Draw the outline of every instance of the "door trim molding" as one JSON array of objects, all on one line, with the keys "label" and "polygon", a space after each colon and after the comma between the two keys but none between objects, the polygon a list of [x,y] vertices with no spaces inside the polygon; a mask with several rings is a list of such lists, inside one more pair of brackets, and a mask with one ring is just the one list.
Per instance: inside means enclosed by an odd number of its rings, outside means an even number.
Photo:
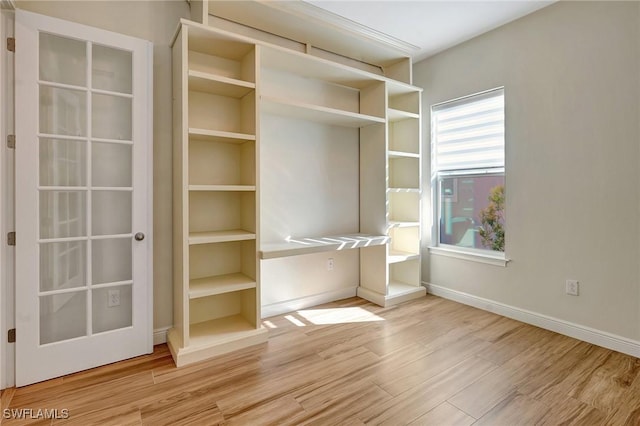
[{"label": "door trim molding", "polygon": [[[2,238],[0,249],[0,376],[0,389],[8,388],[15,385],[15,344],[8,343],[6,338],[8,330],[15,327],[15,308],[13,303],[15,288],[15,247],[11,247],[5,244],[6,233],[14,230],[15,225],[14,216],[15,203],[14,198],[14,150],[8,148],[5,142],[7,135],[14,133],[14,123],[13,118],[14,112],[13,85],[14,55],[3,48],[0,57],[0,100],[1,104],[0,115],[0,231]],[[0,16],[0,38],[14,37],[14,11],[6,7],[3,1]]]}]

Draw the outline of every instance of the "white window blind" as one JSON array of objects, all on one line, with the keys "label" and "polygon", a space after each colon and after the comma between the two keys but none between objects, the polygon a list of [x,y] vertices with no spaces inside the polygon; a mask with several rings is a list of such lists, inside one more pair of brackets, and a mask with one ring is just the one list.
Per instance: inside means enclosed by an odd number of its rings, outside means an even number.
[{"label": "white window blind", "polygon": [[482,169],[504,167],[504,89],[497,89],[488,92],[437,105],[432,107],[432,155],[434,172],[453,170]]}]

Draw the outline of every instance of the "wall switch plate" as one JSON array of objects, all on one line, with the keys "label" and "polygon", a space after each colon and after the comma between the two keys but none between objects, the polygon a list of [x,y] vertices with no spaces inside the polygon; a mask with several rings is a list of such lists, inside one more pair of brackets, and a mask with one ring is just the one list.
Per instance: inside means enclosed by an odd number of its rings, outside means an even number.
[{"label": "wall switch plate", "polygon": [[574,296],[578,296],[579,294],[579,281],[577,280],[572,280],[568,279],[567,281],[566,279],[566,294]]},{"label": "wall switch plate", "polygon": [[120,290],[118,289],[111,289],[109,290],[108,291],[108,299],[107,301],[108,307],[115,307],[120,305]]}]

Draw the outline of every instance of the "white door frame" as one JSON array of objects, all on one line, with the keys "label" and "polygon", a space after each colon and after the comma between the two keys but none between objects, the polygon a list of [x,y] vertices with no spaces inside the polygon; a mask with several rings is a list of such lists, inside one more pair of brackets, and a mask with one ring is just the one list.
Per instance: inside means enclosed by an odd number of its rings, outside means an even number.
[{"label": "white door frame", "polygon": [[[8,330],[14,328],[15,322],[14,290],[15,286],[15,248],[7,245],[6,238],[7,233],[14,230],[14,151],[6,146],[7,135],[14,133],[14,112],[13,81],[14,61],[13,54],[8,51],[5,46],[1,46],[0,63],[0,137],[1,141],[0,156],[0,291],[0,389],[4,389],[15,385],[15,344],[6,342]],[[14,37],[14,5],[13,0],[2,0],[2,8],[0,16],[0,41],[4,44],[7,37]]]}]

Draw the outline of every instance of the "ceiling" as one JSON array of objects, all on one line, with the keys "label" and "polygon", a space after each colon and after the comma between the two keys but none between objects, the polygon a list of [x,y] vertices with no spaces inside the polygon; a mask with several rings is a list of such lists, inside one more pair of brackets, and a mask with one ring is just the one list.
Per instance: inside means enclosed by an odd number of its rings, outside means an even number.
[{"label": "ceiling", "polygon": [[345,1],[329,0],[305,0],[306,2],[380,33],[413,45],[411,54],[414,63],[441,51],[549,5],[554,1],[510,0],[494,1],[469,1],[447,0],[442,1],[422,0],[405,1],[399,0],[374,1],[370,0],[349,0]]},{"label": "ceiling", "polygon": [[222,28],[229,23],[239,23],[247,29],[257,29],[264,35],[276,35],[297,43],[301,46],[311,46],[349,58],[376,67],[386,68],[402,62],[403,58],[412,57],[413,63],[551,4],[554,0],[438,0],[212,0],[204,1],[209,22],[213,19],[217,19],[216,25]]}]

